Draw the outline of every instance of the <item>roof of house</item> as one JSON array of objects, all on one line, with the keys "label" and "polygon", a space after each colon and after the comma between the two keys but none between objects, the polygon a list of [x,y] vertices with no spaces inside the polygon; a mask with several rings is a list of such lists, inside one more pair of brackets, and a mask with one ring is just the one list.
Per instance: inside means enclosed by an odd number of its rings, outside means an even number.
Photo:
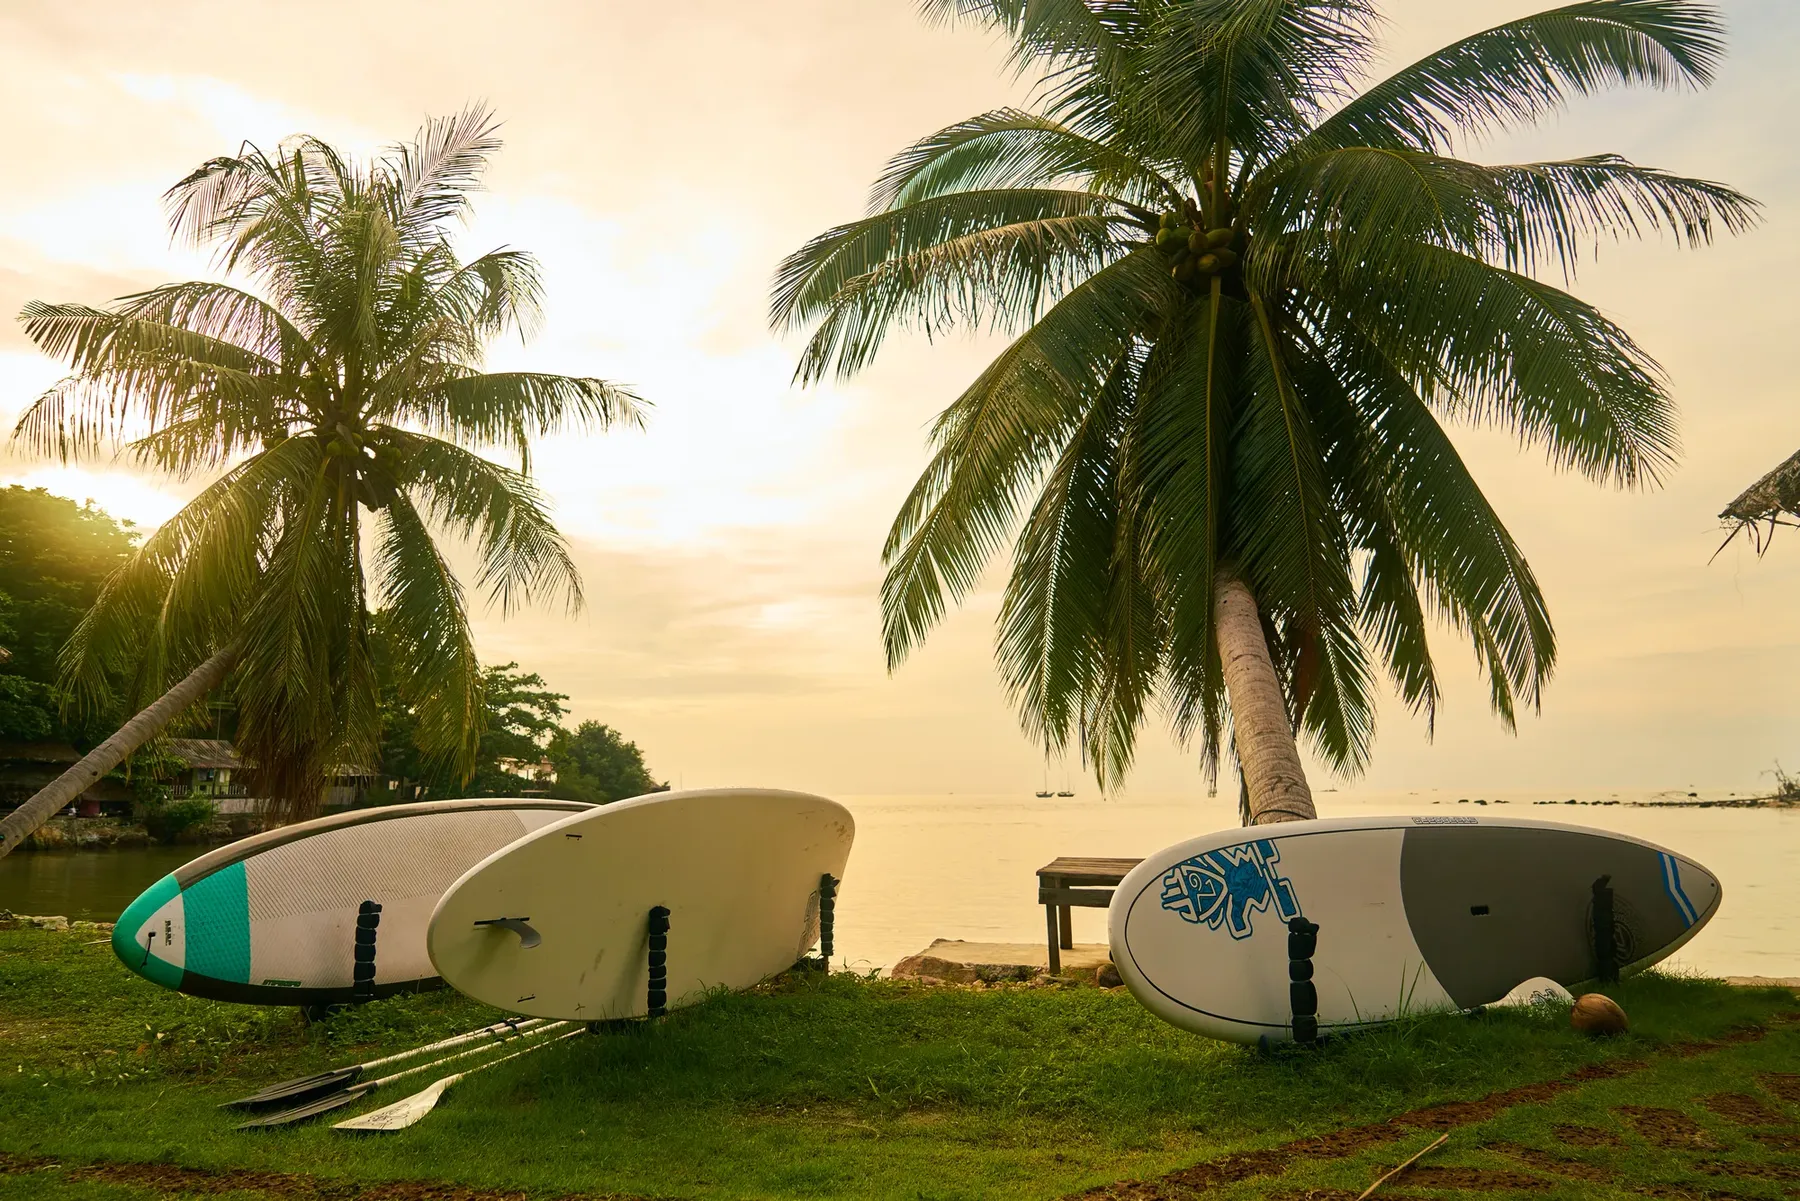
[{"label": "roof of house", "polygon": [[169,738],[166,745],[169,754],[187,763],[190,768],[217,769],[243,769],[245,765],[230,741],[221,739]]}]

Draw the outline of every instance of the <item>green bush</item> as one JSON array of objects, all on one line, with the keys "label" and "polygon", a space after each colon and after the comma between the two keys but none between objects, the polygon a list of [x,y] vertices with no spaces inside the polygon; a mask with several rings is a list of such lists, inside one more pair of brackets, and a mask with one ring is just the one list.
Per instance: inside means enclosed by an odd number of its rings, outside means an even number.
[{"label": "green bush", "polygon": [[143,823],[151,836],[160,842],[171,843],[187,830],[210,823],[216,816],[216,808],[212,800],[196,797],[183,800],[177,800],[143,806],[141,811]]}]

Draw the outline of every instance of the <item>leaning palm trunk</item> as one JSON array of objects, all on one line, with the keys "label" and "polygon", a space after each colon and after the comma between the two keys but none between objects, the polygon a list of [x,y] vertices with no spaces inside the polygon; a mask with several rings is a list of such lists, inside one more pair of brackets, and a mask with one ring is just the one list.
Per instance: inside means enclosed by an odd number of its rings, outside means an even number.
[{"label": "leaning palm trunk", "polygon": [[1314,819],[1316,813],[1254,596],[1244,582],[1229,576],[1221,578],[1216,591],[1216,628],[1225,684],[1231,707],[1233,738],[1246,791],[1249,824]]},{"label": "leaning palm trunk", "polygon": [[239,651],[235,645],[215,653],[166,693],[136,715],[118,731],[0,822],[0,859],[7,855],[54,815],[157,734],[175,718],[222,681]]}]

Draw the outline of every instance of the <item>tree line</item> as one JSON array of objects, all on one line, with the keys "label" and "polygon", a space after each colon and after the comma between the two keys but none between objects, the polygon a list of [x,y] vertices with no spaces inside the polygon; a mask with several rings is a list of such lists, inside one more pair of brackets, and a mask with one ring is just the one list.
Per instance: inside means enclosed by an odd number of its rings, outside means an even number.
[{"label": "tree line", "polygon": [[[114,690],[100,705],[74,705],[61,677],[57,657],[109,577],[127,560],[141,536],[132,523],[48,492],[14,485],[0,489],[0,678],[0,740],[24,743],[58,741],[85,750],[102,740],[128,718],[121,690],[136,665],[119,661],[108,670]],[[472,771],[465,777],[442,755],[434,755],[417,739],[417,719],[399,683],[407,673],[384,613],[374,613],[370,625],[379,700],[377,754],[369,766],[394,783],[387,800],[537,794],[601,803],[666,787],[652,777],[637,746],[611,727],[591,720],[569,726],[564,695],[551,690],[539,674],[521,672],[513,662],[479,670],[479,737]],[[193,711],[170,729],[174,733],[232,738],[238,715],[227,700]],[[548,763],[555,780],[530,778],[518,768]]]}]

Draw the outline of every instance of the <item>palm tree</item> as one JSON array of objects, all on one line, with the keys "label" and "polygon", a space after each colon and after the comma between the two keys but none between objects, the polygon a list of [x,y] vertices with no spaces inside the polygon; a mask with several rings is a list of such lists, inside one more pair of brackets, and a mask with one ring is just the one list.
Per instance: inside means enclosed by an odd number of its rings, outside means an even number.
[{"label": "palm tree", "polygon": [[933,426],[934,453],[885,542],[884,635],[890,667],[899,664],[1016,530],[997,634],[997,660],[1029,733],[1055,749],[1078,731],[1104,788],[1123,779],[1150,706],[1160,706],[1183,742],[1198,740],[1209,779],[1224,752],[1236,754],[1251,821],[1309,818],[1315,813],[1294,730],[1341,774],[1361,769],[1372,745],[1377,671],[1430,723],[1441,693],[1426,631],[1434,618],[1468,638],[1503,722],[1536,705],[1555,658],[1554,630],[1533,571],[1459,457],[1443,423],[1502,426],[1561,468],[1624,487],[1653,485],[1675,459],[1675,415],[1663,374],[1649,355],[1596,309],[1537,277],[1540,267],[1571,273],[1594,241],[1662,228],[1692,246],[1753,223],[1755,204],[1730,188],[1638,166],[1612,155],[1492,167],[1454,157],[1456,142],[1545,115],[1574,95],[1612,84],[1704,85],[1723,49],[1716,13],[1690,0],[1588,0],[1480,32],[1364,88],[1377,16],[1369,0],[925,0],[928,14],[977,21],[1009,37],[1016,68],[1042,73],[1037,107],[986,112],[926,137],[897,155],[875,185],[869,215],[817,236],[779,268],[771,312],[776,327],[812,330],[796,374],[803,383],[864,368],[891,330],[989,329],[1015,337]]},{"label": "palm tree", "polygon": [[[294,137],[269,154],[253,146],[205,163],[167,193],[176,234],[215,247],[222,269],[246,273],[257,291],[211,282],[176,283],[122,299],[108,309],[32,303],[20,315],[28,336],[73,372],[28,408],[14,434],[35,452],[69,458],[121,444],[132,459],[184,478],[219,471],[194,500],[149,537],[109,581],[64,650],[64,672],[75,694],[95,701],[108,664],[137,663],[134,701],[161,699],[0,825],[1,854],[228,675],[239,718],[239,743],[281,814],[311,814],[335,765],[369,762],[377,744],[377,695],[370,655],[370,609],[379,609],[404,650],[403,690],[416,715],[421,746],[468,772],[480,733],[480,680],[462,587],[437,539],[443,532],[474,544],[478,584],[503,611],[545,595],[580,605],[580,577],[530,475],[531,440],[556,429],[641,422],[632,394],[600,379],[479,370],[487,341],[510,330],[530,332],[542,294],[534,259],[506,248],[461,263],[449,238],[499,141],[490,113],[478,108],[426,123],[415,140],[361,165],[312,137]],[[519,466],[501,466],[475,450],[510,450]]]}]

